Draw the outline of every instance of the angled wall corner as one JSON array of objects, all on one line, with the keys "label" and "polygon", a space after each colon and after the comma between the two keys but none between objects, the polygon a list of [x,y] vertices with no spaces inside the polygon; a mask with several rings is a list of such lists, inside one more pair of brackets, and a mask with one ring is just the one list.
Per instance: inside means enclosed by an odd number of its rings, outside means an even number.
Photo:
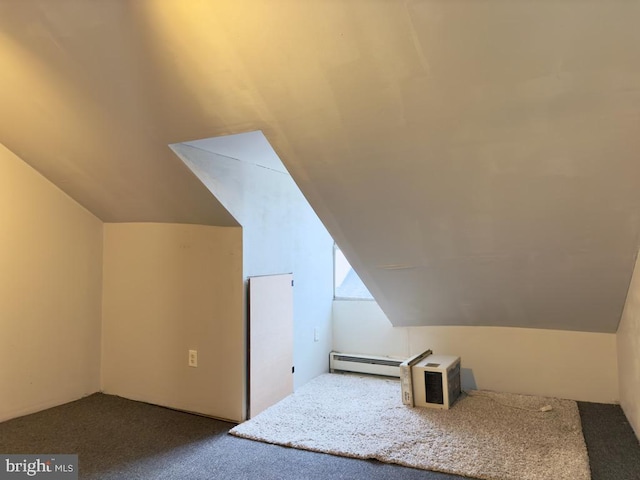
[{"label": "angled wall corner", "polygon": [[620,404],[640,440],[640,263],[637,259],[624,310],[617,333],[618,370],[620,381]]},{"label": "angled wall corner", "polygon": [[297,388],[316,376],[328,370],[328,355],[332,347],[331,303],[333,296],[333,240],[291,177],[262,132],[246,133],[171,145],[173,150],[229,211],[242,227],[243,257],[243,277],[288,273],[293,273],[295,282],[294,295],[294,387]]},{"label": "angled wall corner", "polygon": [[0,144],[0,216],[2,220],[0,231],[0,363],[0,421],[34,412],[75,400],[100,390],[100,351],[103,227],[102,222],[10,151]]}]

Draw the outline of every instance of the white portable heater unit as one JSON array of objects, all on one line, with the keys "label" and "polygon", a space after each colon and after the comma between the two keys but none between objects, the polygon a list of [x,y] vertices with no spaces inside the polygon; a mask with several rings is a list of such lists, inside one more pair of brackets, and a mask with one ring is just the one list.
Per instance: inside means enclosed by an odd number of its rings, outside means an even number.
[{"label": "white portable heater unit", "polygon": [[400,377],[400,365],[404,359],[397,359],[389,357],[347,353],[330,352],[330,370],[332,373],[337,372],[342,372],[361,373],[394,377]]},{"label": "white portable heater unit", "polygon": [[413,389],[413,402],[416,407],[427,407],[443,409],[449,409],[461,393],[460,370],[460,357],[439,355],[429,355],[413,366],[411,370]]}]

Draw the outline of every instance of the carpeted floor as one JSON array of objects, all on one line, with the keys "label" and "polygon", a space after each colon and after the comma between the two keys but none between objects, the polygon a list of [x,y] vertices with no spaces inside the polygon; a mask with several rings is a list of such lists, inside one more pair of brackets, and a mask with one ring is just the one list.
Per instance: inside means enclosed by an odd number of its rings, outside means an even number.
[{"label": "carpeted floor", "polygon": [[[324,374],[314,379],[280,402],[263,412],[255,418],[232,429],[231,433],[240,437],[313,451],[366,459],[376,459],[384,462],[490,480],[589,480],[591,474],[576,401],[490,392],[472,392],[462,397],[449,411],[424,408],[408,408],[401,403],[399,380],[363,375]],[[544,406],[552,407],[548,412],[539,411]]]},{"label": "carpeted floor", "polygon": [[[227,434],[232,424],[107,395],[95,394],[75,402],[9,421],[0,424],[0,453],[79,453],[81,479],[110,480],[122,479],[207,480],[216,479],[307,480],[462,480],[462,477],[364,460],[360,460],[288,448],[237,438]],[[584,435],[588,449],[593,480],[640,480],[640,447],[619,406],[579,403]]]}]

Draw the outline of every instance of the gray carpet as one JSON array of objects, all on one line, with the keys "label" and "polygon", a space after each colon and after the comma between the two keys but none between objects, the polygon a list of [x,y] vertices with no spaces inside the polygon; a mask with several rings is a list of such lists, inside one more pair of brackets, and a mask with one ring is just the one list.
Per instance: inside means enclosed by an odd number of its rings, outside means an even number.
[{"label": "gray carpet", "polygon": [[[95,394],[84,399],[0,424],[0,453],[79,453],[81,479],[129,479],[206,480],[210,479],[313,480],[343,479],[358,480],[461,480],[465,477],[449,475],[376,462],[335,456],[288,448],[237,438],[227,434],[232,424],[102,394]],[[619,406],[579,403],[584,434],[589,454],[593,480],[640,480],[640,447]]]},{"label": "gray carpet", "polygon": [[[399,380],[365,375],[326,374],[317,377],[280,402],[249,421],[235,427],[230,433],[245,438],[313,451],[366,459],[375,459],[389,463],[489,480],[589,480],[591,474],[576,401],[502,393],[473,391],[459,399],[450,411],[425,408],[409,408],[402,404]],[[539,411],[549,405],[550,411]]]}]

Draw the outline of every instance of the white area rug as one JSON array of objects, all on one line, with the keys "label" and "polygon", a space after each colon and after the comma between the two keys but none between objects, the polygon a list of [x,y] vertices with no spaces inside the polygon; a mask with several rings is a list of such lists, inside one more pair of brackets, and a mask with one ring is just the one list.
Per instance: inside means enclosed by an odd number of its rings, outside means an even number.
[{"label": "white area rug", "polygon": [[[233,428],[230,433],[237,436],[291,447],[363,459],[375,459],[384,462],[490,480],[590,480],[590,473],[587,453],[576,402],[568,400],[486,392],[472,392],[470,396],[465,395],[449,410],[410,408],[402,404],[399,381],[357,375],[325,374],[313,380],[285,399],[248,421]],[[528,411],[538,409],[549,404],[554,408],[550,412]]]}]

